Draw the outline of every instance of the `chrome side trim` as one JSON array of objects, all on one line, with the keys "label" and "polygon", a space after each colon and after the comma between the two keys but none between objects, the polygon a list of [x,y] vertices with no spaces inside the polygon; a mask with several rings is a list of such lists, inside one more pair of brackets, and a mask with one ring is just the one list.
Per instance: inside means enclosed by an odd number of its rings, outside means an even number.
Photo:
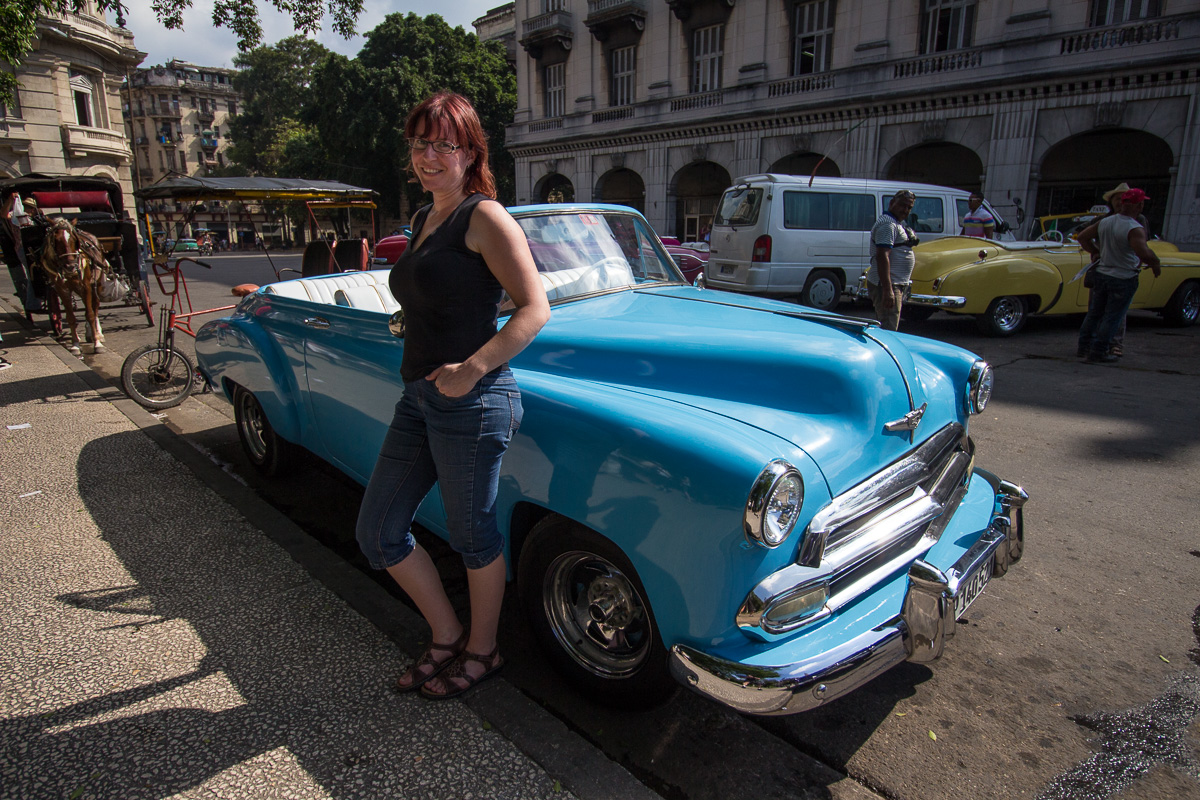
[{"label": "chrome side trim", "polygon": [[914,294],[909,296],[906,302],[916,305],[925,306],[930,306],[942,309],[956,309],[964,307],[967,302],[967,298],[956,296],[926,295]]}]

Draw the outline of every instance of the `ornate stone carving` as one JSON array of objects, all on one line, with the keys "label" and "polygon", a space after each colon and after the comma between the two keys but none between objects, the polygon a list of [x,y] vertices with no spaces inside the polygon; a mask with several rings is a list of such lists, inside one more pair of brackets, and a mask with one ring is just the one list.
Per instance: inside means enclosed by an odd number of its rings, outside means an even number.
[{"label": "ornate stone carving", "polygon": [[1111,127],[1118,127],[1122,125],[1123,115],[1125,107],[1125,102],[1121,101],[1098,102],[1095,109],[1094,127],[1098,128]]},{"label": "ornate stone carving", "polygon": [[925,121],[921,123],[921,132],[922,140],[926,142],[944,140],[947,124],[946,118],[939,118]]}]

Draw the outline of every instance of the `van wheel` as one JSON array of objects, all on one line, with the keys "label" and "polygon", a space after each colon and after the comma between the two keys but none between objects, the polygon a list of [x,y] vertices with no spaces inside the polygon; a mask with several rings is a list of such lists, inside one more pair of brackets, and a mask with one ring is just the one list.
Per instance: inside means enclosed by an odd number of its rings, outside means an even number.
[{"label": "van wheel", "polygon": [[843,289],[842,282],[836,274],[827,270],[816,270],[810,274],[801,295],[801,303],[822,310],[835,310],[839,303]]},{"label": "van wheel", "polygon": [[1028,305],[1023,297],[1005,296],[993,299],[984,314],[976,316],[976,322],[980,331],[988,336],[1005,337],[1013,335],[1023,328],[1028,318]]}]

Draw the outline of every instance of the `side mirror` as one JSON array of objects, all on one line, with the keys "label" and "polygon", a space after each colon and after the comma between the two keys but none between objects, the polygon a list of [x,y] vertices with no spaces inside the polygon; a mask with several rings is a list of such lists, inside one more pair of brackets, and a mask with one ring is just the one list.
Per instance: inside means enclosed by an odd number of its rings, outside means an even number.
[{"label": "side mirror", "polygon": [[388,327],[393,336],[399,339],[405,338],[406,331],[405,322],[405,315],[403,309],[393,313],[389,319]]}]

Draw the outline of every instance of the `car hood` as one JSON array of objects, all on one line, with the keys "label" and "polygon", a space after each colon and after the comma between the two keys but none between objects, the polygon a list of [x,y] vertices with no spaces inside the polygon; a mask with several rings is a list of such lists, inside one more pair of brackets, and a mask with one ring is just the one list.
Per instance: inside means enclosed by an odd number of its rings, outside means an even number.
[{"label": "car hood", "polygon": [[[771,433],[804,450],[823,471],[833,493],[846,489],[911,449],[913,438],[908,431],[887,432],[884,427],[925,403],[929,392],[902,337],[862,322],[779,302],[679,286],[621,292],[555,306],[551,321],[512,365],[518,369],[551,372],[563,377],[598,382],[668,399],[690,408],[704,410]],[[915,440],[920,441],[951,420],[954,404],[942,402],[928,409]],[[703,414],[696,414],[698,426],[706,424]]]}]

